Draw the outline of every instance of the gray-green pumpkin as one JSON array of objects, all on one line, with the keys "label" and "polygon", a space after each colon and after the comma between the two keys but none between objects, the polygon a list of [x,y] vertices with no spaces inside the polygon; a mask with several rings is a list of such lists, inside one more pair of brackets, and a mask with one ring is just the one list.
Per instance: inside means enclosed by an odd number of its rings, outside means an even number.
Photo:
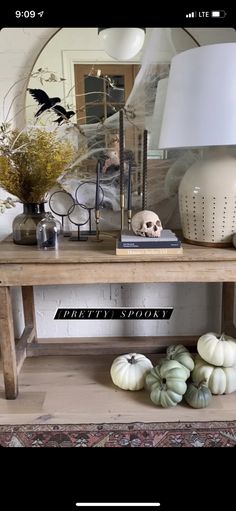
[{"label": "gray-green pumpkin", "polygon": [[146,387],[150,392],[150,397],[154,404],[159,405],[166,408],[176,406],[182,399],[187,389],[186,381],[190,376],[189,370],[177,361],[173,360],[165,360],[149,372],[146,377]]},{"label": "gray-green pumpkin", "polygon": [[208,387],[207,383],[204,381],[197,384],[190,382],[187,387],[187,390],[184,396],[185,401],[192,407],[195,408],[204,408],[208,406],[211,401],[212,397],[211,391]]},{"label": "gray-green pumpkin", "polygon": [[192,357],[190,353],[186,347],[182,345],[171,345],[167,348],[166,355],[167,359],[170,360],[176,360],[184,366],[191,372],[194,368],[194,362]]}]

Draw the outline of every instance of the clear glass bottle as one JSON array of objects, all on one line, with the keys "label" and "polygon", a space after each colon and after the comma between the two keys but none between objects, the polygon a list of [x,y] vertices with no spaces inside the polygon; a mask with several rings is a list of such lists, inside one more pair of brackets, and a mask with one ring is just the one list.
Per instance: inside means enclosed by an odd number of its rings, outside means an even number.
[{"label": "clear glass bottle", "polygon": [[53,217],[52,213],[46,213],[45,217],[38,223],[36,231],[37,241],[38,248],[44,250],[56,250],[58,247],[58,237],[61,230],[61,226],[59,221]]}]

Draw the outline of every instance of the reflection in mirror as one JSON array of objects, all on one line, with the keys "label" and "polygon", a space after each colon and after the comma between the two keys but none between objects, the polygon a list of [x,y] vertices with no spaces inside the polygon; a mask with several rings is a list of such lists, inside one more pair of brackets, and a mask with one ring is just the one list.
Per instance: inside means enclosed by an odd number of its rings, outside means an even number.
[{"label": "reflection in mirror", "polygon": [[[145,44],[142,51],[130,61],[120,62],[111,58],[104,50],[96,28],[60,29],[42,51],[35,64],[29,84],[29,88],[37,88],[41,85],[51,97],[57,95],[62,99],[64,105],[69,104],[71,108],[75,110],[79,95],[92,90],[85,91],[85,85],[83,79],[83,75],[97,78],[97,85],[101,77],[99,89],[106,89],[112,103],[123,102],[121,97],[117,100],[114,96],[114,91],[123,87],[126,101],[134,85],[134,81],[141,64],[150,65],[150,55],[152,54],[153,65],[168,63],[174,54],[196,46],[192,38],[181,29],[155,29],[147,29]],[[32,118],[34,105],[28,96],[26,97],[28,118]],[[102,77],[108,77],[105,81]],[[151,45],[153,49],[150,54]]]},{"label": "reflection in mirror", "polygon": [[[120,62],[107,55],[102,46],[102,42],[98,37],[97,28],[69,28],[61,30],[50,40],[37,59],[28,85],[30,89],[42,89],[51,97],[59,97],[61,106],[67,111],[76,113],[58,123],[58,113],[48,110],[37,122],[50,125],[52,130],[57,127],[61,136],[70,140],[77,150],[78,158],[70,173],[61,182],[63,188],[75,197],[75,191],[81,182],[90,179],[94,181],[97,159],[103,160],[101,184],[105,193],[104,204],[101,214],[103,228],[119,228],[120,216],[119,190],[120,186],[119,165],[119,109],[124,108],[125,136],[125,188],[128,184],[128,168],[132,167],[132,202],[134,211],[142,208],[142,193],[143,135],[144,129],[148,129],[147,207],[157,212],[166,226],[176,217],[176,195],[169,195],[166,177],[171,166],[176,160],[176,154],[165,154],[158,150],[158,140],[168,79],[169,68],[171,59],[176,53],[195,47],[197,42],[182,28],[168,29],[147,29],[144,47],[130,62]],[[28,121],[33,121],[37,106],[28,92],[26,100]],[[197,156],[189,152],[187,166],[190,159]]]}]

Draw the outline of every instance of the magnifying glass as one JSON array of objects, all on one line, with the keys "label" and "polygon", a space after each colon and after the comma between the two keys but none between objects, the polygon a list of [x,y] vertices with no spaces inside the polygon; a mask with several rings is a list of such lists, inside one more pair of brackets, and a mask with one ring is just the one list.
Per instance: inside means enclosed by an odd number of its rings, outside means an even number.
[{"label": "magnifying glass", "polygon": [[81,236],[81,232],[80,230],[81,226],[86,224],[89,220],[89,215],[88,210],[77,203],[74,203],[69,210],[68,215],[68,217],[71,223],[77,226],[77,236],[71,236],[69,240],[70,241],[87,241],[88,237],[86,236]]},{"label": "magnifying glass", "polygon": [[50,208],[53,213],[61,217],[62,231],[64,236],[70,236],[70,233],[66,233],[64,229],[64,218],[67,217],[70,209],[75,203],[74,199],[73,199],[72,195],[65,191],[56,191],[50,196],[49,203]]}]

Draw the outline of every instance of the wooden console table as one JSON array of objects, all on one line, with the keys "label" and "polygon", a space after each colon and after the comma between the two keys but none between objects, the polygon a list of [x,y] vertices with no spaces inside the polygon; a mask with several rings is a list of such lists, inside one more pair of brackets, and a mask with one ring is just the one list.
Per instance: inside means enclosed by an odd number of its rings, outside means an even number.
[{"label": "wooden console table", "polygon": [[[169,255],[115,256],[115,239],[107,238],[98,243],[94,241],[71,243],[67,238],[63,239],[58,252],[50,251],[46,252],[40,251],[35,247],[26,247],[14,245],[10,237],[0,243],[0,336],[6,399],[15,399],[18,392],[18,375],[26,356],[89,354],[102,353],[124,353],[131,350],[152,353],[162,351],[169,343],[182,343],[188,346],[196,347],[196,337],[183,336],[169,337],[109,338],[95,340],[88,338],[70,339],[70,342],[65,342],[61,339],[54,340],[46,339],[41,340],[37,339],[35,316],[33,286],[47,285],[113,283],[218,282],[222,282],[222,331],[235,336],[235,328],[233,324],[234,300],[234,282],[236,282],[236,250],[232,248],[208,248],[185,244],[183,254],[178,256]],[[15,340],[10,290],[11,286],[20,286],[22,290],[25,325],[24,332],[19,340]]]}]

